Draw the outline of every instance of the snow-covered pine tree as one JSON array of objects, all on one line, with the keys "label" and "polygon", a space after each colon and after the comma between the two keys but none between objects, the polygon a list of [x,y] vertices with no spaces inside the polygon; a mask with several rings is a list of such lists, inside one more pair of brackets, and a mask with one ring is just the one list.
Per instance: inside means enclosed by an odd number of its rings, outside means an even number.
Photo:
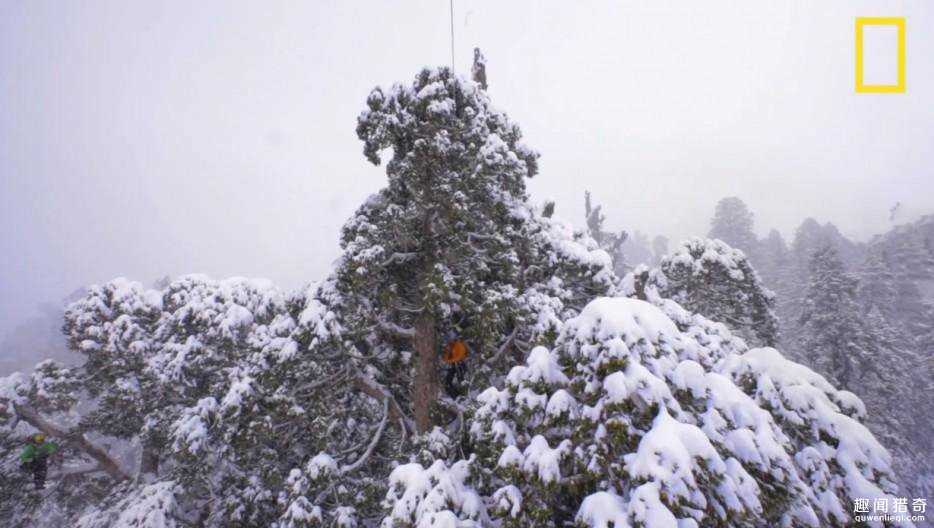
[{"label": "snow-covered pine tree", "polygon": [[[31,520],[29,526],[78,526],[82,527],[270,525],[280,514],[275,490],[281,489],[283,476],[308,456],[305,444],[296,449],[294,438],[314,437],[315,423],[302,412],[316,404],[300,391],[313,362],[296,363],[298,345],[290,336],[301,328],[292,317],[287,300],[266,282],[237,279],[216,281],[200,276],[186,276],[169,283],[164,290],[150,290],[122,278],[92,289],[66,311],[65,328],[70,345],[87,358],[84,364],[70,371],[41,369],[42,378],[7,377],[0,399],[13,402],[8,439],[21,445],[24,437],[37,429],[66,445],[62,469],[50,473],[51,495],[37,497],[28,486],[11,487],[4,483],[3,492],[16,494],[25,510],[5,520]],[[70,391],[57,399],[67,406],[49,407],[44,394],[67,387]],[[66,375],[72,383],[51,382]]]},{"label": "snow-covered pine tree", "polygon": [[900,321],[916,336],[922,336],[934,330],[934,322],[929,316],[932,302],[924,296],[921,290],[921,285],[934,279],[934,230],[926,222],[920,221],[915,224],[896,228],[876,243],[884,249],[893,278],[897,298],[895,304],[893,317]]},{"label": "snow-covered pine tree", "polygon": [[[476,456],[458,462],[456,443],[438,428],[406,450],[406,439],[389,435],[387,420],[397,408],[392,397],[377,398],[344,388],[355,385],[354,357],[328,357],[334,343],[349,335],[335,317],[339,296],[328,282],[285,300],[257,281],[217,281],[191,277],[179,279],[159,296],[125,280],[99,289],[68,310],[73,320],[86,321],[71,328],[92,338],[84,346],[89,355],[103,348],[119,363],[122,332],[135,326],[128,313],[139,312],[139,299],[163,299],[154,341],[136,332],[127,351],[149,345],[154,382],[167,384],[151,393],[171,414],[167,430],[172,441],[154,473],[129,482],[77,468],[73,483],[58,482],[54,501],[19,493],[10,504],[25,527],[37,519],[86,528],[162,526],[368,526],[385,495],[382,527],[416,526],[418,522],[473,521],[477,527],[499,518],[505,526],[557,526],[562,519],[576,519],[581,526],[603,526],[601,519],[640,521],[654,527],[679,516],[704,526],[727,517],[733,525],[754,524],[755,517],[807,525],[842,523],[852,496],[882,496],[888,491],[886,454],[854,419],[863,414],[858,400],[770,350],[749,351],[722,326],[685,311],[650,287],[644,293],[657,307],[627,298],[597,300],[565,326],[554,351],[538,348],[506,377],[503,389],[489,389],[479,397],[480,409],[465,425],[474,437]],[[72,407],[86,379],[50,365],[39,368],[31,380],[19,374],[0,383],[4,404],[31,403],[48,413]],[[68,443],[70,466],[87,459],[94,445],[84,435]],[[381,430],[360,435],[369,412],[365,405],[383,410]],[[389,468],[394,453],[399,462],[386,485],[375,468]],[[342,372],[321,373],[329,365],[342,365]],[[19,491],[5,485],[3,494]]]},{"label": "snow-covered pine tree", "polygon": [[602,212],[602,205],[595,205],[592,200],[592,196],[589,191],[585,191],[585,220],[589,235],[596,241],[599,246],[609,253],[612,258],[614,270],[618,276],[622,276],[630,270],[623,247],[628,238],[628,234],[625,230],[618,233],[606,231],[604,228],[605,216]]},{"label": "snow-covered pine tree", "polygon": [[[70,348],[86,357],[82,369],[89,379],[82,387],[95,404],[95,410],[83,416],[84,428],[123,440],[132,439],[142,430],[145,423],[165,407],[159,399],[144,396],[158,391],[153,372],[147,369],[147,362],[153,353],[153,340],[163,309],[163,298],[157,290],[147,290],[141,284],[122,279],[116,279],[102,286],[91,287],[85,296],[69,306],[65,313],[64,330]],[[153,472],[158,463],[158,447],[152,444],[166,441],[155,436],[145,440],[144,459],[141,469],[142,473]]]},{"label": "snow-covered pine tree", "polygon": [[[749,350],[726,329],[661,298],[655,286],[643,284],[641,294],[652,303],[628,299],[590,299],[612,293],[616,284],[609,257],[593,239],[528,204],[523,180],[535,172],[534,155],[519,144],[519,129],[491,106],[478,85],[442,69],[422,71],[411,84],[373,93],[357,127],[371,162],[389,147],[388,186],[362,206],[342,230],[343,254],[330,277],[288,297],[264,281],[183,276],[154,291],[122,279],[93,289],[67,310],[65,329],[72,347],[87,357],[84,365],[71,369],[44,363],[31,375],[0,378],[4,470],[13,475],[17,445],[38,428],[63,441],[65,466],[46,496],[31,495],[21,476],[0,480],[0,519],[9,525],[96,528],[267,526],[282,528],[447,525],[562,526],[565,521],[605,528],[608,520],[651,526],[733,524],[844,524],[852,497],[880,497],[889,492],[887,454],[856,420],[864,414],[859,400],[770,349]],[[442,341],[453,334],[472,345],[465,394],[459,398],[428,394],[427,426],[417,383],[436,380]]]},{"label": "snow-covered pine tree", "polygon": [[856,385],[861,370],[871,365],[876,365],[879,342],[863,320],[857,301],[858,280],[846,271],[836,249],[829,245],[817,250],[812,256],[810,266],[810,280],[800,319],[804,333],[803,346],[808,362],[830,379],[834,384],[843,388],[850,389]]},{"label": "snow-covered pine tree", "polygon": [[[327,421],[367,431],[368,442],[347,465],[347,451],[329,445],[289,478],[296,483],[287,500],[292,517],[337,518],[338,503],[327,500],[331,489],[359,490],[382,485],[392,460],[444,461],[465,452],[463,437],[476,389],[500,382],[510,366],[523,359],[533,345],[553,343],[563,320],[578,313],[593,296],[610,292],[616,281],[608,254],[591,238],[551,217],[553,207],[542,210],[527,203],[524,180],[535,173],[535,154],[521,145],[519,128],[490,106],[488,96],[480,87],[443,68],[421,72],[410,85],[374,90],[357,128],[370,161],[379,162],[379,151],[391,147],[394,156],[387,164],[388,186],[367,201],[345,225],[342,236],[343,254],[328,284],[329,292],[323,304],[341,323],[341,339],[312,349],[340,364],[352,389],[340,404],[329,406]],[[460,395],[440,394],[438,383],[441,349],[445,341],[457,337],[470,346],[464,390]],[[380,503],[365,497],[352,503],[356,519],[369,519]],[[315,389],[323,402],[348,389],[336,388],[324,377]],[[354,470],[322,472],[315,460],[337,460],[336,466]],[[306,526],[297,520],[289,526]]]},{"label": "snow-covered pine tree", "polygon": [[797,326],[797,319],[800,313],[801,283],[806,282],[807,273],[799,274],[795,266],[791,252],[781,234],[773,228],[764,240],[759,241],[759,248],[757,252],[755,266],[767,288],[775,293],[775,312],[779,322],[779,342],[784,350],[795,350],[794,330]]},{"label": "snow-covered pine tree", "polygon": [[827,222],[822,225],[812,218],[806,218],[796,230],[794,239],[791,245],[791,253],[797,267],[806,273],[809,268],[811,257],[818,250],[829,245],[836,249],[845,267],[850,268],[855,268],[865,259],[865,244],[856,243],[845,237],[833,223]]},{"label": "snow-covered pine tree", "polygon": [[[480,405],[470,431],[477,450],[472,458],[454,463],[409,464],[393,470],[382,528],[422,526],[585,527],[812,526],[849,525],[854,497],[890,497],[895,490],[890,479],[888,454],[859,421],[866,412],[854,394],[834,389],[824,378],[768,348],[749,350],[722,325],[688,312],[670,300],[663,300],[651,284],[644,293],[651,302],[624,298],[596,299],[566,324],[554,348],[536,347],[523,365],[512,368],[502,388],[491,387],[478,396]],[[631,280],[625,289],[636,294]]]},{"label": "snow-covered pine tree", "polygon": [[[517,282],[521,270],[515,244],[518,233],[513,204],[525,200],[525,179],[537,173],[537,154],[520,144],[521,131],[503,115],[490,111],[487,95],[473,83],[464,83],[447,69],[424,70],[411,86],[395,86],[386,93],[378,87],[367,99],[368,108],[358,119],[357,135],[365,142],[365,154],[373,164],[380,164],[380,151],[392,147],[393,157],[387,165],[388,186],[362,208],[345,228],[341,241],[346,253],[338,272],[342,288],[372,304],[357,314],[384,335],[382,349],[363,351],[376,357],[387,355],[383,371],[398,379],[408,375],[407,369],[414,364],[408,399],[412,402],[417,430],[427,432],[434,422],[430,414],[439,397],[438,352],[449,331],[470,339],[479,348],[497,346],[484,335],[486,318],[494,319],[504,312],[496,304],[505,292],[502,287]],[[390,350],[413,350],[411,363]],[[493,324],[498,329],[510,323],[503,320]],[[466,321],[467,312],[476,318]]]},{"label": "snow-covered pine tree", "polygon": [[[889,320],[905,329],[905,333],[911,337],[912,344],[908,348],[917,353],[917,362],[912,369],[912,376],[901,383],[911,387],[912,396],[931,394],[934,376],[934,301],[931,297],[931,285],[934,280],[934,215],[927,215],[909,224],[897,226],[874,241],[871,247],[883,247],[893,276],[896,293],[895,309]],[[930,453],[934,448],[934,409],[929,402],[913,402],[910,407],[917,426],[910,436],[916,453]],[[918,496],[930,496],[934,491],[934,471],[927,460],[928,466],[918,465],[914,487]]]},{"label": "snow-covered pine tree", "polygon": [[622,230],[618,233],[603,230],[605,218],[602,212],[602,206],[594,204],[589,191],[585,191],[585,219],[588,229],[588,234],[594,238],[600,246],[612,256],[614,270],[618,276],[622,276],[641,264],[649,264],[655,261],[655,255],[650,245],[648,235],[638,230],[630,232]]},{"label": "snow-covered pine tree", "polygon": [[[85,527],[138,526],[147,519],[164,519],[168,526],[365,526],[380,509],[389,470],[395,462],[439,456],[437,438],[452,438],[443,457],[456,456],[468,409],[430,386],[437,381],[442,341],[455,334],[471,346],[465,397],[497,380],[534,345],[553,343],[563,320],[576,314],[594,296],[607,294],[616,284],[609,257],[591,238],[527,203],[524,179],[536,173],[535,154],[521,145],[519,128],[491,108],[485,91],[443,69],[422,71],[412,84],[372,93],[357,126],[368,158],[377,162],[380,150],[391,147],[395,156],[387,163],[388,187],[367,201],[347,223],[341,236],[344,253],[330,278],[286,297],[265,282],[182,277],[158,292],[121,279],[94,289],[67,310],[66,329],[71,346],[88,358],[76,376],[83,402],[71,406],[75,428],[58,430],[62,438],[85,430],[95,442],[72,444],[67,463],[91,460],[95,451],[118,470],[112,475],[94,468],[75,479],[88,489],[59,487],[62,524]],[[8,432],[20,443],[32,427],[8,398],[3,405],[17,428]],[[41,383],[4,379],[4,394],[26,394]],[[16,519],[30,519],[50,502],[26,500]],[[29,490],[4,487],[4,491],[26,499]],[[83,510],[88,499],[98,506]]]},{"label": "snow-covered pine tree", "polygon": [[622,250],[627,257],[628,265],[627,272],[640,265],[649,265],[654,259],[654,254],[650,246],[649,238],[647,234],[639,230],[633,230],[629,235],[623,243]]},{"label": "snow-covered pine tree", "polygon": [[[541,211],[527,203],[524,179],[536,173],[536,155],[521,145],[519,128],[491,107],[486,92],[443,68],[422,71],[410,85],[373,91],[357,128],[370,161],[379,162],[379,151],[392,146],[393,157],[387,164],[388,186],[366,202],[343,228],[343,254],[328,284],[329,292],[322,304],[341,322],[341,339],[313,349],[341,365],[352,390],[339,405],[330,405],[327,421],[368,431],[366,449],[356,452],[356,463],[336,446],[328,446],[290,477],[297,484],[288,499],[293,517],[337,518],[337,502],[326,500],[330,489],[362,489],[383,484],[389,461],[446,459],[463,452],[462,438],[470,400],[477,389],[496,382],[536,344],[552,343],[563,319],[577,313],[595,295],[611,290],[615,282],[609,256],[594,240],[551,217],[553,206]],[[471,348],[462,395],[442,395],[437,386],[440,352],[445,340],[464,339]],[[355,500],[355,518],[366,519],[379,507],[379,500]],[[334,399],[335,387],[324,378],[315,389],[323,401]],[[314,460],[337,460],[336,465],[354,471],[320,471]],[[443,453],[427,446],[444,445]]]},{"label": "snow-covered pine tree", "polygon": [[811,259],[815,252],[828,246],[835,248],[845,268],[854,269],[861,264],[864,258],[864,247],[851,241],[842,235],[832,223],[819,224],[814,218],[806,218],[795,231],[795,236],[790,247],[790,264],[783,270],[778,271],[786,277],[783,285],[778,291],[778,313],[782,324],[783,344],[791,356],[802,361],[806,353],[802,340],[805,332],[800,328],[800,315],[803,309],[809,281]]},{"label": "snow-covered pine tree", "polygon": [[898,298],[898,293],[895,282],[895,273],[891,270],[885,249],[880,246],[869,247],[866,258],[859,271],[858,299],[864,314],[874,310],[892,323],[896,317]]},{"label": "snow-covered pine tree", "polygon": [[[576,289],[578,299],[564,299],[580,310],[588,294],[608,288],[607,277],[593,278],[604,271],[605,252],[549,261],[549,256],[557,251],[548,235],[554,226],[526,203],[525,179],[537,173],[537,154],[521,143],[521,131],[506,115],[492,109],[487,94],[475,83],[464,80],[446,68],[422,71],[411,85],[373,90],[367,101],[368,109],[359,116],[357,131],[369,161],[379,165],[381,151],[392,148],[392,159],[385,165],[389,185],[370,199],[345,226],[342,238],[344,254],[336,272],[338,288],[347,297],[344,326],[370,331],[369,341],[360,341],[360,352],[370,357],[384,378],[410,390],[403,398],[410,403],[418,432],[427,432],[437,421],[431,414],[439,399],[438,356],[444,341],[456,335],[471,345],[471,367],[482,373],[502,357],[499,350],[512,346],[508,337],[519,331],[521,339],[529,339],[528,306],[522,296],[559,276],[564,290]],[[576,261],[577,269],[558,269],[562,262]]]},{"label": "snow-covered pine tree", "polygon": [[[924,360],[916,351],[916,344],[911,333],[897,318],[896,304],[898,296],[894,276],[882,245],[874,245],[868,249],[866,259],[857,278],[847,273],[832,247],[817,251],[812,262],[812,275],[804,310],[803,349],[824,363],[815,363],[817,369],[829,377],[835,377],[863,399],[868,410],[867,424],[875,434],[893,453],[895,469],[903,489],[915,493],[922,493],[917,484],[917,475],[933,470],[925,454],[930,443],[931,427],[919,410],[926,408],[925,395],[916,389],[922,383],[917,377],[924,369]],[[833,368],[848,373],[835,376]]]},{"label": "snow-covered pine tree", "polygon": [[[126,470],[133,473],[136,485],[115,485],[96,511],[86,511],[75,524],[87,528],[129,523],[124,506],[147,498],[163,509],[138,511],[139,516],[164,516],[185,525],[263,524],[277,515],[275,497],[270,494],[281,474],[302,457],[290,447],[291,430],[272,426],[295,421],[294,410],[300,405],[284,405],[271,394],[258,391],[263,376],[276,378],[274,385],[288,395],[294,381],[281,375],[275,358],[294,350],[281,340],[293,329],[283,296],[266,281],[235,279],[217,281],[201,276],[185,276],[171,282],[163,291],[144,290],[140,284],[119,280],[92,289],[87,297],[68,308],[65,328],[71,343],[89,357],[84,366],[89,379],[101,381],[94,401],[107,414],[91,413],[84,418],[88,428],[140,444],[138,470],[131,464]],[[124,424],[120,431],[108,431],[108,423]],[[270,434],[278,429],[284,436]]]},{"label": "snow-covered pine tree", "polygon": [[742,251],[732,248],[720,240],[703,239],[695,237],[680,244],[671,255],[664,256],[656,269],[641,267],[633,272],[633,278],[640,291],[651,285],[664,297],[674,300],[686,308],[715,320],[722,321],[752,344],[763,346],[775,346],[778,339],[778,320],[774,312],[774,296],[762,283],[753,267]]},{"label": "snow-covered pine tree", "polygon": [[874,344],[875,353],[870,364],[860,366],[860,376],[853,389],[864,402],[867,410],[866,424],[875,435],[890,451],[893,457],[893,466],[900,488],[908,495],[915,497],[927,496],[932,486],[924,483],[918,478],[924,475],[934,475],[934,466],[929,456],[932,446],[931,436],[934,432],[931,423],[926,419],[925,410],[930,402],[929,394],[923,390],[925,369],[924,360],[913,349],[911,340],[905,340],[904,330],[891,325],[877,306],[872,306],[863,316],[863,321]]},{"label": "snow-covered pine tree", "polygon": [[887,256],[888,245],[877,243],[868,247],[866,259],[859,272],[858,300],[865,324],[870,330],[879,347],[878,358],[879,370],[870,372],[862,378],[858,391],[870,410],[870,425],[877,436],[892,450],[895,461],[894,465],[904,489],[914,496],[926,496],[932,489],[931,483],[919,482],[919,476],[934,474],[934,467],[926,454],[934,448],[931,438],[934,433],[927,409],[929,405],[926,386],[931,375],[930,356],[919,341],[909,322],[901,319],[899,291],[905,292],[907,288],[899,290],[892,260]]},{"label": "snow-covered pine tree", "polygon": [[792,242],[791,250],[796,264],[800,265],[807,269],[811,258],[817,250],[829,245],[833,245],[834,241],[828,239],[827,234],[819,223],[813,218],[808,217],[796,228],[794,238]]},{"label": "snow-covered pine tree", "polygon": [[[14,528],[68,526],[67,505],[69,500],[94,501],[103,497],[111,480],[125,477],[104,452],[81,431],[74,426],[74,418],[67,413],[80,400],[80,373],[51,360],[47,360],[38,364],[30,375],[15,373],[0,380],[0,492],[0,524]],[[27,435],[42,432],[53,438],[62,448],[58,457],[78,462],[60,467],[53,459],[49,477],[57,479],[57,484],[49,487],[45,500],[34,491],[31,475],[20,470],[19,456]],[[59,421],[51,420],[49,416],[61,417]],[[94,472],[89,478],[85,475],[90,471]]]},{"label": "snow-covered pine tree", "polygon": [[739,197],[728,197],[722,199],[717,203],[714,215],[711,221],[711,228],[708,234],[709,238],[721,240],[729,245],[742,251],[748,255],[754,254],[757,249],[758,240],[753,230],[754,223],[753,214]]},{"label": "snow-covered pine tree", "polygon": [[758,243],[759,250],[757,256],[759,260],[756,264],[757,269],[760,273],[768,285],[774,289],[776,285],[786,279],[785,273],[789,268],[791,264],[791,258],[789,250],[782,235],[775,229],[771,229],[765,239]]}]

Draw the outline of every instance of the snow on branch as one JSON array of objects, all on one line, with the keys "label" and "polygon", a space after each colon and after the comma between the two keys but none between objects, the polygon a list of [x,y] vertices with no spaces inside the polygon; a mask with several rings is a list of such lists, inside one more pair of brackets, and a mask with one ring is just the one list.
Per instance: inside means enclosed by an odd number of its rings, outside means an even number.
[{"label": "snow on branch", "polygon": [[396,419],[405,424],[405,429],[413,429],[414,425],[409,417],[403,411],[397,400],[393,396],[386,388],[371,378],[363,376],[357,376],[354,381],[356,388],[365,394],[373,398],[386,401],[389,405],[389,415],[391,419]]},{"label": "snow on branch", "polygon": [[366,450],[356,461],[351,464],[347,465],[341,467],[341,473],[346,474],[350,473],[362,466],[372,454],[376,446],[379,442],[381,438],[389,417],[389,399],[384,399],[384,407],[383,416],[379,424],[376,432]]},{"label": "snow on branch", "polygon": [[379,328],[397,337],[405,339],[412,339],[415,335],[415,329],[403,327],[395,323],[380,319],[379,323]]},{"label": "snow on branch", "polygon": [[39,412],[26,403],[14,403],[13,408],[21,419],[48,436],[59,438],[75,448],[83,452],[98,462],[101,468],[115,480],[126,480],[130,477],[107,452],[92,443],[82,434],[65,430],[41,416]]}]

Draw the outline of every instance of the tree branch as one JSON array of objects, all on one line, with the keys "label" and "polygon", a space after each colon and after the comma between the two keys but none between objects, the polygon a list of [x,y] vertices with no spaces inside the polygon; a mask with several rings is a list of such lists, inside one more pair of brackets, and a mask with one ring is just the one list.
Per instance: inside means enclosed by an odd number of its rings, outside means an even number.
[{"label": "tree branch", "polygon": [[389,401],[387,398],[384,402],[384,411],[383,416],[375,434],[366,450],[354,463],[341,467],[341,473],[346,474],[358,469],[370,456],[381,438],[389,417]]},{"label": "tree branch", "polygon": [[370,397],[388,402],[390,417],[394,419],[398,419],[404,425],[406,429],[414,429],[414,425],[408,417],[403,411],[401,407],[391,393],[383,386],[370,378],[363,376],[359,376],[354,379],[354,383],[357,389]]},{"label": "tree branch", "polygon": [[384,267],[397,262],[402,263],[414,259],[418,254],[414,252],[410,252],[404,253],[397,252],[394,253],[384,261],[380,265]]},{"label": "tree branch", "polygon": [[129,476],[120,466],[106,451],[90,442],[83,434],[66,431],[50,421],[42,417],[38,411],[28,404],[13,403],[13,407],[18,416],[32,426],[48,436],[58,438],[86,454],[98,462],[101,468],[116,481],[128,480]]},{"label": "tree branch", "polygon": [[347,373],[345,368],[341,368],[338,372],[330,376],[327,376],[312,382],[303,385],[294,390],[293,393],[297,395],[303,395],[324,385],[334,384]]},{"label": "tree branch", "polygon": [[415,334],[414,328],[406,328],[399,325],[398,324],[380,319],[378,325],[380,329],[397,337],[405,339],[410,339],[414,338]]},{"label": "tree branch", "polygon": [[491,364],[498,362],[509,346],[513,344],[518,334],[518,327],[516,327],[504,341],[500,346],[490,361]]}]

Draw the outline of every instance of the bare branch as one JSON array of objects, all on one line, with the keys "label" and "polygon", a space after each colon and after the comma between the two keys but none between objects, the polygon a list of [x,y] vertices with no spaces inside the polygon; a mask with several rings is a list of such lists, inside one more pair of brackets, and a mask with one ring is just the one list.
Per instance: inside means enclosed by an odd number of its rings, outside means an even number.
[{"label": "bare branch", "polygon": [[403,306],[397,303],[394,303],[393,307],[398,310],[410,313],[421,313],[424,311],[424,307],[411,307]]},{"label": "bare branch", "polygon": [[490,362],[491,364],[495,364],[502,356],[509,347],[509,346],[513,344],[518,333],[518,327],[516,327],[504,341],[500,346],[497,351],[494,355]]},{"label": "bare branch", "polygon": [[295,389],[294,393],[298,395],[304,395],[309,392],[322,386],[335,383],[340,379],[343,378],[346,373],[346,369],[342,368],[336,373],[330,376],[327,376],[316,381],[310,382]]},{"label": "bare branch", "polygon": [[354,463],[341,467],[341,473],[346,474],[358,469],[370,456],[381,438],[389,417],[389,401],[387,398],[384,402],[384,410],[382,419],[367,449]]},{"label": "bare branch", "polygon": [[418,255],[414,252],[410,252],[404,253],[398,252],[394,253],[384,261],[381,264],[382,268],[392,264],[397,263],[403,263],[413,259]]},{"label": "bare branch", "polygon": [[467,234],[468,240],[472,239],[485,240],[489,240],[495,238],[491,235],[487,235],[475,232],[468,232]]},{"label": "bare branch", "polygon": [[379,328],[397,337],[405,339],[410,339],[414,338],[415,334],[414,328],[409,328],[403,327],[395,323],[387,321],[381,319],[379,322]]},{"label": "bare branch", "polygon": [[400,420],[404,425],[407,430],[413,429],[414,425],[402,409],[391,393],[383,386],[374,380],[364,376],[357,376],[354,381],[356,388],[365,394],[376,399],[389,402],[389,410],[391,418]]}]

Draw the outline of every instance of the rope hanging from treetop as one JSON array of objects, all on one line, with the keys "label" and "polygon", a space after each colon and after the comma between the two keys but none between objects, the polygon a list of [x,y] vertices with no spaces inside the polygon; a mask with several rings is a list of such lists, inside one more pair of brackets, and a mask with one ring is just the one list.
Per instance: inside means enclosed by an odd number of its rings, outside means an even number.
[{"label": "rope hanging from treetop", "polygon": [[451,61],[452,71],[456,70],[455,69],[455,51],[454,28],[454,0],[449,0],[450,22],[451,49]]}]

